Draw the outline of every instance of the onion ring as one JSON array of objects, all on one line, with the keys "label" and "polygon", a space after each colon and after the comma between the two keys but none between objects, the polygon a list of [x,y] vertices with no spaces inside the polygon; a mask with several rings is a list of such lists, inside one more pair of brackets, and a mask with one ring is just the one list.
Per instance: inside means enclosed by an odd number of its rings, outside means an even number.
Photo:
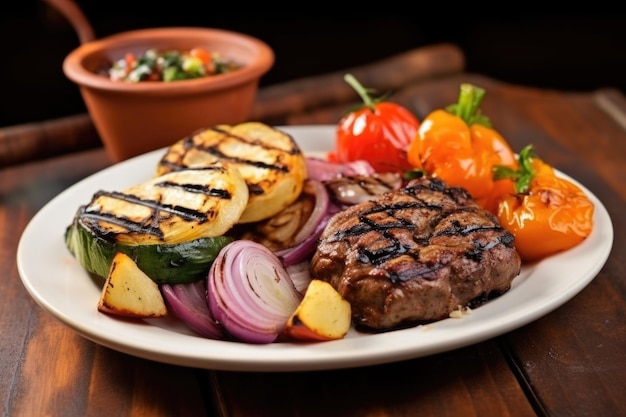
[{"label": "onion ring", "polygon": [[283,331],[290,316],[296,309],[302,298],[279,258],[264,245],[249,240],[236,240],[223,248],[211,266],[207,280],[207,296],[209,308],[214,318],[223,326],[227,333],[240,341],[259,344],[273,342]]}]

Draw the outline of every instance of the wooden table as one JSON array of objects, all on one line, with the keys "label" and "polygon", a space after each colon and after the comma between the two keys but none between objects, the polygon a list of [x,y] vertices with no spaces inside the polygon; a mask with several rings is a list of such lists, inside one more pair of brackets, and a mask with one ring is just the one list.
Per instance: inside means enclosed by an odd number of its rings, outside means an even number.
[{"label": "wooden table", "polygon": [[[612,254],[595,279],[575,297],[549,314],[521,328],[482,343],[418,359],[354,369],[305,372],[254,373],[204,370],[170,365],[137,358],[94,344],[61,324],[33,301],[22,285],[16,266],[16,249],[20,235],[32,216],[59,192],[88,175],[110,165],[108,157],[98,145],[63,155],[18,162],[0,169],[0,272],[2,284],[0,308],[0,397],[3,415],[15,417],[48,416],[284,416],[533,416],[626,416],[626,213],[626,98],[613,88],[590,92],[559,92],[509,85],[475,74],[456,72],[405,80],[395,88],[394,99],[411,108],[420,118],[431,110],[455,102],[460,82],[470,82],[488,89],[483,109],[495,126],[518,149],[531,142],[546,160],[583,183],[603,202],[612,219],[615,235]],[[290,124],[335,123],[352,95],[341,93],[342,100],[332,98],[299,106],[289,104],[290,112],[271,112],[272,97],[294,90],[294,84],[262,90],[255,112],[256,118]],[[309,91],[303,87],[296,99]]]}]

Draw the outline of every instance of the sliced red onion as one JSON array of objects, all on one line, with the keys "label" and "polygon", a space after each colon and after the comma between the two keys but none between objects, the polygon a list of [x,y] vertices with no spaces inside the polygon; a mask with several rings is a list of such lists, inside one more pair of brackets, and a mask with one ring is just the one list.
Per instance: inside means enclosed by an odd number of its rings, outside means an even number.
[{"label": "sliced red onion", "polygon": [[364,160],[360,160],[344,163],[335,163],[324,159],[312,157],[307,157],[306,161],[308,177],[315,180],[322,181],[344,175],[368,175],[376,172],[370,163]]},{"label": "sliced red onion", "polygon": [[310,270],[309,267],[310,265],[308,261],[303,261],[298,263],[287,266],[286,269],[296,288],[300,293],[304,295],[309,284],[311,280]]},{"label": "sliced red onion", "polygon": [[326,187],[320,181],[307,179],[304,183],[302,193],[296,201],[271,218],[250,226],[247,230],[240,230],[238,239],[251,240],[262,244],[275,252],[283,251],[288,248],[298,246],[316,232],[318,223],[323,219],[329,208],[330,201]]},{"label": "sliced red onion", "polygon": [[403,179],[399,173],[387,172],[389,173],[377,173],[365,175],[347,175],[341,176],[324,181],[327,190],[333,201],[343,205],[353,205],[370,200],[376,196],[387,192],[399,189],[403,183]]},{"label": "sliced red onion", "polygon": [[293,246],[283,250],[275,252],[278,257],[282,260],[283,265],[287,267],[304,261],[315,251],[318,239],[327,225],[330,215],[327,215],[318,223],[316,228],[312,233],[312,234],[297,244]]},{"label": "sliced red onion", "polygon": [[329,218],[330,200],[326,187],[320,181],[308,179],[305,183],[305,186],[303,191],[315,197],[315,203],[312,211],[308,219],[302,226],[294,238],[294,244],[288,248],[275,252],[282,260],[285,266],[296,264],[306,259],[315,249],[317,240],[325,228]]},{"label": "sliced red onion", "polygon": [[203,279],[195,282],[182,284],[162,284],[160,287],[169,309],[175,316],[189,327],[200,335],[212,339],[223,339],[224,335],[223,330],[214,319],[209,309],[206,294],[206,283]]},{"label": "sliced red onion", "polygon": [[305,181],[304,192],[313,195],[315,198],[315,204],[309,218],[296,235],[294,239],[294,243],[297,244],[308,238],[313,234],[314,234],[320,223],[325,217],[328,211],[330,200],[326,187],[321,182],[316,180],[309,179]]},{"label": "sliced red onion", "polygon": [[236,240],[223,248],[211,266],[207,281],[207,290],[209,308],[213,316],[232,337],[244,342],[260,344],[273,342],[283,332],[287,321],[302,299],[302,295],[297,290],[279,258],[264,245],[249,240]]}]

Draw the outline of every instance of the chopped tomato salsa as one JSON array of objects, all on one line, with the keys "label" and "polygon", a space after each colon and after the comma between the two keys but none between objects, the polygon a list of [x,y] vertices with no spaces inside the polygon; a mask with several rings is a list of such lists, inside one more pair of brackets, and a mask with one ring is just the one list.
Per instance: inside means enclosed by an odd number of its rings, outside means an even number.
[{"label": "chopped tomato salsa", "polygon": [[196,47],[188,51],[173,50],[161,51],[150,49],[138,57],[129,52],[122,58],[116,61],[108,71],[109,78],[118,81],[137,82],[152,81],[162,81],[166,82],[191,79],[227,73],[242,67],[235,62],[223,60],[218,52],[212,53],[200,47]]}]

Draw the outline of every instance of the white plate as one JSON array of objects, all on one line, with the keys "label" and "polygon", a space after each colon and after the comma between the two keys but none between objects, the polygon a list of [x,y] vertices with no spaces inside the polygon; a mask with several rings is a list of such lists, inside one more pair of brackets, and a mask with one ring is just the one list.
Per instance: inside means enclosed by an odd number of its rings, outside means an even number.
[{"label": "white plate", "polygon": [[[172,364],[210,369],[248,371],[296,371],[344,368],[385,363],[430,355],[483,341],[522,326],[552,311],[576,295],[594,278],[608,258],[613,242],[613,227],[606,209],[596,197],[583,187],[595,205],[595,227],[588,239],[577,247],[528,267],[524,267],[508,292],[458,319],[447,319],[428,325],[374,335],[362,334],[352,331],[342,340],[308,344],[277,343],[266,345],[256,345],[207,339],[196,336],[174,319],[156,319],[137,322],[117,319],[98,312],[96,306],[101,290],[66,249],[63,239],[65,228],[69,225],[78,206],[89,201],[93,193],[101,189],[114,190],[144,181],[150,177],[163,151],[159,150],[120,163],[93,175],[72,186],[53,199],[34,216],[22,235],[17,252],[18,269],[25,287],[37,303],[66,325],[94,342],[131,355]],[[332,126],[282,127],[292,135],[306,153],[322,152],[334,146]]]}]

